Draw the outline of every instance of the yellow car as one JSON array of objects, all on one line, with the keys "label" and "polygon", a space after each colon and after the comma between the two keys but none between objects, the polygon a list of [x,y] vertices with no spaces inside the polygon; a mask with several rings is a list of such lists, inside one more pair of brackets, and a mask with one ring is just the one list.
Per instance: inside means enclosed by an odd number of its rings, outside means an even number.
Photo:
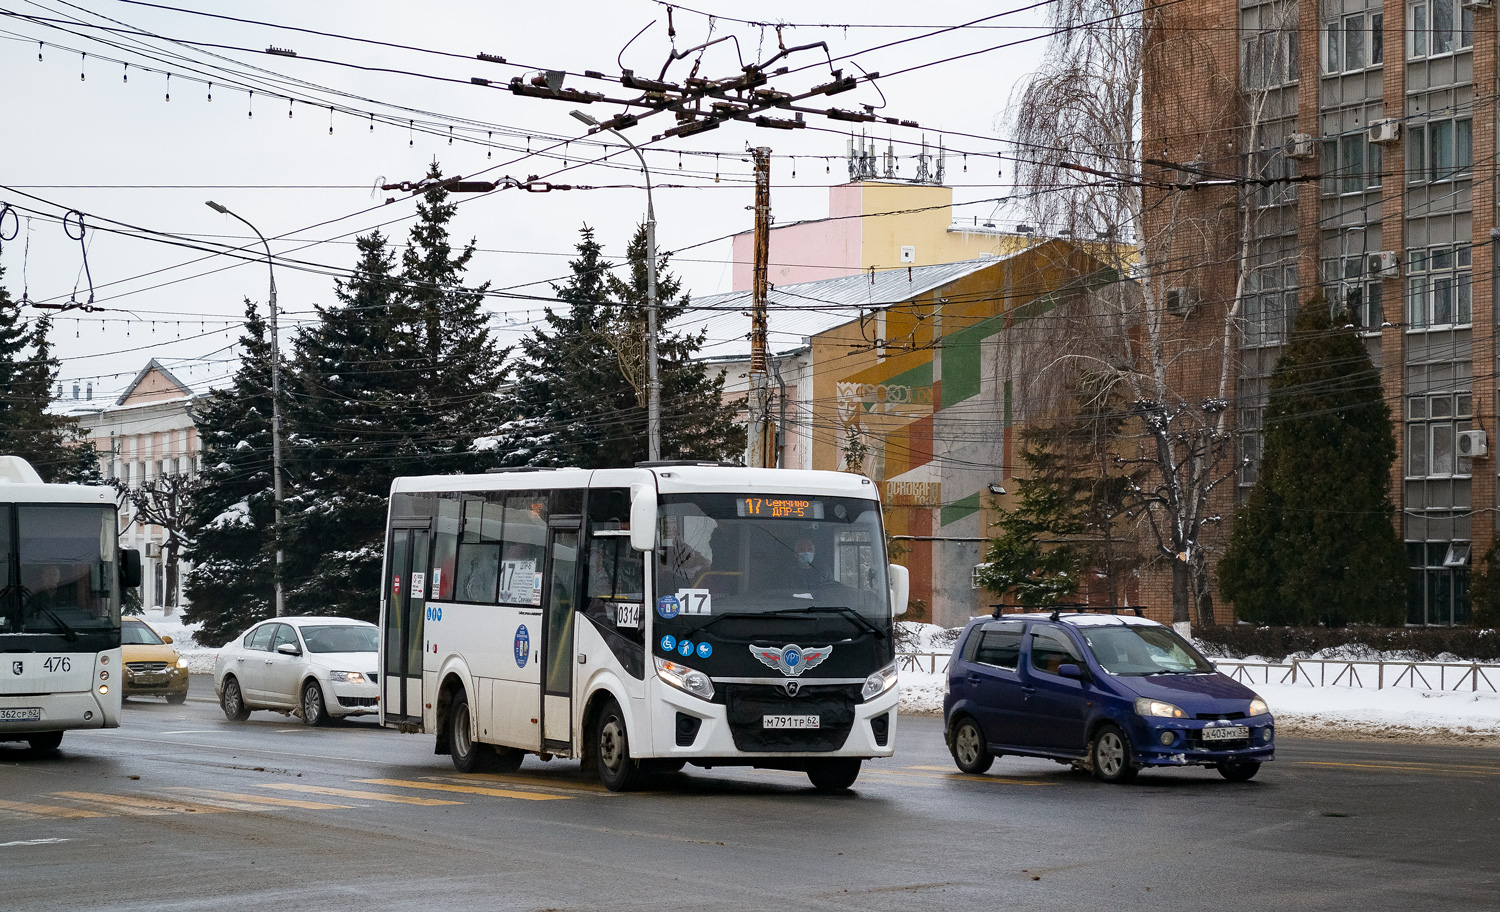
[{"label": "yellow car", "polygon": [[171,647],[172,637],[159,635],[148,625],[137,617],[122,617],[121,636],[124,670],[122,697],[164,696],[169,703],[180,704],[187,699],[189,679],[188,663]]}]

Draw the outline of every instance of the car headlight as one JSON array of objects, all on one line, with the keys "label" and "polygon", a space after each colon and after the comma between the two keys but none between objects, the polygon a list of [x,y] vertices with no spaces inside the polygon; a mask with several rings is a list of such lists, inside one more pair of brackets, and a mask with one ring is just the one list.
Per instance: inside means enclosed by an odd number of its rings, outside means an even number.
[{"label": "car headlight", "polygon": [[1268,714],[1270,711],[1267,703],[1257,695],[1249,704],[1248,715],[1253,716]]},{"label": "car headlight", "polygon": [[711,700],[714,695],[714,686],[710,678],[705,674],[687,666],[658,657],[654,657],[658,677],[668,685],[705,700]]},{"label": "car headlight", "polygon": [[1185,719],[1187,715],[1181,708],[1169,703],[1142,697],[1136,699],[1134,706],[1138,715],[1145,716]]},{"label": "car headlight", "polygon": [[176,667],[180,669],[188,669],[188,664],[185,658],[179,657],[176,663]]},{"label": "car headlight", "polygon": [[366,679],[364,675],[358,672],[340,671],[330,671],[330,679],[335,682],[354,684],[362,684],[366,683]]},{"label": "car headlight", "polygon": [[862,688],[862,699],[868,701],[878,696],[893,687],[897,682],[897,665],[893,663],[868,676]]}]

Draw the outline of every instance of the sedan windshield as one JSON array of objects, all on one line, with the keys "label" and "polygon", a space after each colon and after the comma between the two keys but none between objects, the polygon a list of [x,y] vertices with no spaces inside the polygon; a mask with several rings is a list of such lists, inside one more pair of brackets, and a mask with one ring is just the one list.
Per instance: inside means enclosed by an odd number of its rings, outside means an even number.
[{"label": "sedan windshield", "polygon": [[127,621],[122,623],[121,634],[122,645],[162,645],[163,641],[150,627],[143,623],[135,621]]},{"label": "sedan windshield", "polygon": [[1159,674],[1182,674],[1213,673],[1214,667],[1186,641],[1172,630],[1163,626],[1123,625],[1113,626],[1084,627],[1080,630],[1098,662],[1108,672],[1113,675],[1136,676]]},{"label": "sedan windshield", "polygon": [[378,629],[368,626],[340,625],[301,626],[301,633],[309,653],[335,653],[376,652],[378,648]]}]

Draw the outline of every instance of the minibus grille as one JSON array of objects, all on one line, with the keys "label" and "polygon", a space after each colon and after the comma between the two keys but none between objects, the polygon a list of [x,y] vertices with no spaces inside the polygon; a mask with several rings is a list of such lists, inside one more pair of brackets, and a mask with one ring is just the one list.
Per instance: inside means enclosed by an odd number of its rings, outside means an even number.
[{"label": "minibus grille", "polygon": [[[770,685],[724,685],[729,726],[736,748],[742,751],[826,752],[840,749],[847,740],[855,719],[855,708],[860,702],[860,685],[820,685],[805,681],[796,697],[788,696],[781,687]],[[819,716],[819,727],[815,729],[767,729],[762,722],[767,715]]]}]

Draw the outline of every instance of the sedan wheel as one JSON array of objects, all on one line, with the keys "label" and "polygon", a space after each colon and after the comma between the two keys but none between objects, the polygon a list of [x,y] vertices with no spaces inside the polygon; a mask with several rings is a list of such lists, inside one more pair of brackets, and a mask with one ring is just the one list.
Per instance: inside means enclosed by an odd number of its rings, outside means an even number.
[{"label": "sedan wheel", "polygon": [[250,711],[244,702],[241,690],[236,678],[231,676],[224,679],[221,689],[221,707],[229,721],[242,722],[249,718]]},{"label": "sedan wheel", "polygon": [[962,718],[954,728],[951,737],[950,749],[956,764],[962,772],[970,774],[981,774],[987,771],[992,765],[994,758],[987,749],[983,736],[974,720],[969,718]]},{"label": "sedan wheel", "polygon": [[326,724],[329,720],[329,716],[321,688],[317,681],[309,680],[304,686],[301,698],[301,713],[304,724],[311,726],[318,726]]}]

